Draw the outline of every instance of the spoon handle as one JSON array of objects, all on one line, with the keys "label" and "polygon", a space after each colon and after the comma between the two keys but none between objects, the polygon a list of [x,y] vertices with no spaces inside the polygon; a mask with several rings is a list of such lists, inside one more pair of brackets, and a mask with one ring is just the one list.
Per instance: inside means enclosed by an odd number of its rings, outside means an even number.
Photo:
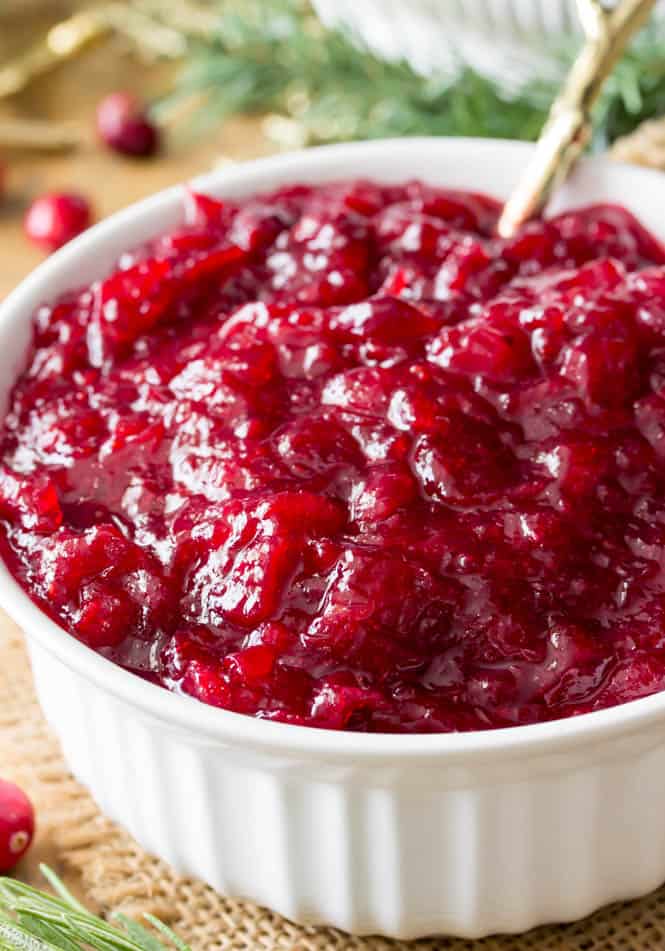
[{"label": "spoon handle", "polygon": [[498,231],[501,237],[513,236],[525,221],[541,212],[556,189],[565,181],[573,165],[588,143],[592,128],[591,110],[606,80],[633,35],[647,20],[655,4],[655,0],[620,0],[612,10],[606,10],[600,0],[577,0],[578,12],[585,35],[585,42],[552,106],[532,159],[512,194],[505,204],[498,223]]}]

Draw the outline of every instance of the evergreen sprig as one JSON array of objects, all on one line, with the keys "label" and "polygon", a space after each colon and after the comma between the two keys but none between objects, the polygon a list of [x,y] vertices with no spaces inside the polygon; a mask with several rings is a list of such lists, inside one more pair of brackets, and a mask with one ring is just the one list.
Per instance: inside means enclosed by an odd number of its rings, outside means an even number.
[{"label": "evergreen sprig", "polygon": [[[196,120],[205,127],[235,114],[277,113],[296,121],[306,143],[412,135],[462,135],[536,139],[558,86],[555,70],[547,69],[542,79],[502,85],[464,65],[448,73],[423,78],[404,62],[385,62],[341,30],[323,28],[303,0],[181,0],[173,5],[155,5],[152,0],[144,0],[150,9],[186,37],[188,51],[173,92],[159,108],[168,109],[185,100],[195,103]],[[633,130],[642,120],[665,113],[665,29],[656,23],[638,37],[606,86],[596,113],[596,146],[604,148],[618,136]],[[575,53],[569,45],[559,53],[561,76]]]},{"label": "evergreen sprig", "polygon": [[55,873],[46,866],[41,866],[42,871],[55,893],[51,895],[11,878],[0,878],[0,951],[175,951],[191,951],[188,945],[161,921],[149,915],[144,916],[154,930],[150,930],[143,925],[123,915],[114,915],[115,925],[92,914],[74,898]]}]

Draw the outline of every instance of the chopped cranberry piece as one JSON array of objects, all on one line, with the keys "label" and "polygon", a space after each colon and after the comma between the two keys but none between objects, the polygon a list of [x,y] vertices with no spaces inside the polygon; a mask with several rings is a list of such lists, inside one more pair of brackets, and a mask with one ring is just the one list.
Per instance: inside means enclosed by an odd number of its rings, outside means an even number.
[{"label": "chopped cranberry piece", "polygon": [[15,521],[27,529],[48,534],[58,529],[63,522],[63,514],[59,502],[57,490],[51,479],[44,473],[33,475],[21,475],[6,466],[0,466],[0,511],[3,517],[10,521]]},{"label": "chopped cranberry piece", "polygon": [[114,647],[121,643],[130,631],[136,628],[135,618],[137,606],[127,597],[108,589],[104,584],[93,583],[84,587],[81,592],[81,606],[74,623],[77,634],[84,642],[95,648]]}]

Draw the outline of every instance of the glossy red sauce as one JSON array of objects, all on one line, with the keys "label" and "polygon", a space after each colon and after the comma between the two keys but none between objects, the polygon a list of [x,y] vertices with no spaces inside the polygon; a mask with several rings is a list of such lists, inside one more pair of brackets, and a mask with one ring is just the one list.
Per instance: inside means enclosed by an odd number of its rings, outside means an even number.
[{"label": "glossy red sauce", "polygon": [[119,665],[210,704],[270,719],[337,729],[409,732],[468,730],[536,722],[602,708],[665,688],[665,256],[659,244],[621,207],[592,207],[529,225],[512,241],[493,237],[498,207],[491,199],[411,183],[393,188],[360,182],[286,189],[237,204],[190,195],[185,226],[122,258],[115,274],[39,309],[26,370],[15,385],[1,439],[0,506],[5,557],[22,585],[66,630]]}]

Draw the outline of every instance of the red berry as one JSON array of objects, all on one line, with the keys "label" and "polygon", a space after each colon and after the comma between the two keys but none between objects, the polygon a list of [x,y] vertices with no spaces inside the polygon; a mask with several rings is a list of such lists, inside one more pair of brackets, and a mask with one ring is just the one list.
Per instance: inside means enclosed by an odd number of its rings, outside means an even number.
[{"label": "red berry", "polygon": [[133,156],[148,156],[154,154],[159,146],[159,131],[147,116],[140,101],[130,94],[122,92],[115,92],[102,99],[97,108],[96,118],[97,130],[102,141],[110,148],[120,153]]},{"label": "red berry", "polygon": [[33,839],[35,823],[34,812],[31,802],[23,791],[13,783],[0,779],[0,873],[6,873],[12,870],[29,847]]},{"label": "red berry", "polygon": [[24,229],[27,237],[34,243],[48,251],[54,251],[88,228],[91,222],[91,209],[87,200],[79,194],[62,192],[47,194],[38,198],[30,205],[24,220]]}]

